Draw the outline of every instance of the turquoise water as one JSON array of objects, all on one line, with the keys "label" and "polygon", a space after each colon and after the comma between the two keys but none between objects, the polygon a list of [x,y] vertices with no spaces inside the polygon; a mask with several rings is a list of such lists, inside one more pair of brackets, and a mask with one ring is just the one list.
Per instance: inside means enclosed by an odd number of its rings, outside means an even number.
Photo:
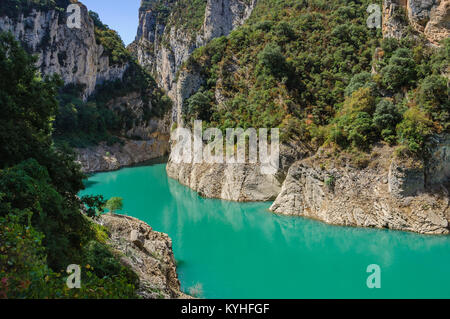
[{"label": "turquoise water", "polygon": [[[163,163],[152,166],[129,168],[114,172],[96,174],[87,181],[88,188],[81,194],[101,194],[106,197],[119,196],[124,199],[124,213],[146,221],[157,231],[168,233],[172,239],[175,257],[178,263],[178,271],[183,290],[187,291],[194,286],[201,287],[203,297],[208,298],[450,298],[450,236],[427,236],[395,231],[351,228],[331,226],[312,220],[274,215],[268,212],[271,203],[236,203],[201,198],[194,192],[167,177]],[[378,264],[381,268],[381,289],[368,289],[366,282],[369,275],[366,271],[369,264]]]}]

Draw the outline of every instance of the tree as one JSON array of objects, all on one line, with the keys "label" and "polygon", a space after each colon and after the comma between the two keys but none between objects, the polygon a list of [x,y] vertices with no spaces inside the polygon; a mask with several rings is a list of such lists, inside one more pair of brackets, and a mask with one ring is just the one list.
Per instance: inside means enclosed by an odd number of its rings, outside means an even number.
[{"label": "tree", "polygon": [[87,206],[86,211],[87,215],[90,217],[96,217],[104,211],[104,208],[107,202],[104,199],[102,195],[98,195],[100,196],[84,196],[81,198],[81,202],[85,205]]},{"label": "tree", "polygon": [[381,135],[384,140],[389,143],[393,143],[395,140],[395,129],[397,124],[401,121],[402,117],[396,106],[391,101],[387,99],[383,99],[377,104],[373,119],[374,124],[377,128]]},{"label": "tree", "polygon": [[376,84],[373,79],[371,74],[367,72],[362,72],[358,74],[357,74],[351,79],[349,84],[345,90],[345,96],[350,96],[356,91],[361,88],[368,88],[370,89],[372,94],[375,94],[377,89]]},{"label": "tree", "polygon": [[36,58],[28,55],[10,33],[0,33],[0,111],[2,115],[0,119],[0,167],[15,165],[21,161],[42,153],[44,148],[49,148],[51,144],[51,120],[57,110],[58,104],[56,98],[57,89],[61,82],[57,77],[41,79],[37,74],[38,70],[35,66]]},{"label": "tree", "polygon": [[123,206],[123,199],[119,197],[111,197],[107,202],[105,206],[105,208],[109,210],[113,213],[114,213],[118,210],[122,210]]},{"label": "tree", "polygon": [[189,98],[187,102],[188,106],[187,113],[191,116],[195,117],[197,119],[205,121],[209,121],[211,116],[211,107],[212,99],[205,92],[199,91],[193,95]]},{"label": "tree", "polygon": [[280,79],[281,78],[286,75],[287,68],[285,56],[282,53],[281,49],[278,45],[271,43],[266,46],[258,55],[258,59],[261,66],[271,74]]},{"label": "tree", "polygon": [[388,89],[393,90],[397,90],[410,85],[413,84],[416,79],[416,64],[412,56],[411,50],[404,48],[400,48],[395,51],[392,56],[389,60],[388,65],[381,70],[382,78],[382,82],[384,86]]},{"label": "tree", "polygon": [[418,103],[426,110],[430,113],[432,119],[443,124],[445,130],[450,127],[450,86],[448,85],[448,81],[445,77],[438,75],[432,75],[425,78],[421,83],[418,90]]},{"label": "tree", "polygon": [[402,122],[397,125],[397,132],[400,140],[403,144],[407,145],[408,149],[413,153],[419,155],[424,151],[425,142],[426,138],[433,132],[432,127],[432,122],[427,116],[424,112],[417,107],[412,107],[404,113]]}]

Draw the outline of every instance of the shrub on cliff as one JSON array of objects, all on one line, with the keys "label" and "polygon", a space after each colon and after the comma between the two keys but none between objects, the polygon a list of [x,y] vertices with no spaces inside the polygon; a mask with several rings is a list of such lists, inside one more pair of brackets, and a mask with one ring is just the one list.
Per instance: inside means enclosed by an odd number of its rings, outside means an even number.
[{"label": "shrub on cliff", "polygon": [[410,107],[403,115],[403,120],[397,126],[397,130],[398,136],[400,141],[406,145],[407,145],[410,151],[415,154],[420,155],[424,152],[424,148],[426,139],[433,131],[432,125],[432,121],[428,118],[427,114],[421,110],[417,107]]},{"label": "shrub on cliff", "polygon": [[394,144],[396,140],[396,125],[402,120],[402,116],[398,109],[396,105],[389,100],[383,99],[377,104],[373,119],[374,125],[378,130],[383,140],[391,144]]}]

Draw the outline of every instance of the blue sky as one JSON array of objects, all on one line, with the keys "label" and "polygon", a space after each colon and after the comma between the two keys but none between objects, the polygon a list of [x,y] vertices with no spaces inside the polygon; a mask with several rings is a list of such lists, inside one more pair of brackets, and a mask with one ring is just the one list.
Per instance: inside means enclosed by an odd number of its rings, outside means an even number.
[{"label": "blue sky", "polygon": [[140,4],[140,0],[81,0],[81,2],[86,5],[88,9],[98,13],[103,23],[107,25],[112,29],[117,31],[126,45],[130,44],[135,39],[138,23],[138,12]]}]

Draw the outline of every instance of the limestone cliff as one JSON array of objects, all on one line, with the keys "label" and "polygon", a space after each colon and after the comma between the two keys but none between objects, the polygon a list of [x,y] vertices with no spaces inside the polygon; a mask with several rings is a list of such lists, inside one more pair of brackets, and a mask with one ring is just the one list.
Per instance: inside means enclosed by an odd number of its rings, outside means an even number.
[{"label": "limestone cliff", "polygon": [[256,0],[210,0],[200,1],[204,5],[189,6],[186,0],[143,0],[139,13],[139,25],[136,40],[130,47],[141,64],[151,70],[160,86],[167,92],[174,102],[173,115],[173,121],[177,123],[184,100],[197,90],[203,80],[196,75],[191,75],[179,70],[182,65],[187,60],[192,52],[197,48],[204,45],[214,38],[227,35],[234,29],[243,24],[250,15],[256,4]]},{"label": "limestone cliff", "polygon": [[172,249],[172,242],[168,235],[154,231],[149,225],[137,219],[126,216],[114,214],[106,214],[101,217],[99,223],[106,227],[110,233],[109,244],[118,255],[121,256],[121,263],[134,271],[139,277],[139,285],[137,294],[146,299],[161,299],[186,298],[190,297],[180,292],[180,283],[177,276],[175,260]]},{"label": "limestone cliff", "polygon": [[385,37],[393,37],[400,38],[406,34],[409,25],[416,31],[423,34],[430,42],[436,45],[443,39],[450,37],[450,0],[385,0],[383,4],[383,33]]},{"label": "limestone cliff", "polygon": [[331,224],[395,229],[428,234],[448,234],[450,230],[450,203],[448,189],[450,177],[450,139],[448,135],[438,139],[429,159],[426,163],[410,160],[402,160],[393,156],[393,149],[382,144],[374,149],[372,159],[368,167],[363,169],[355,168],[345,163],[338,163],[327,156],[326,152],[319,152],[313,157],[299,161],[290,168],[280,194],[270,209],[274,212],[287,215],[304,216],[320,220]]},{"label": "limestone cliff", "polygon": [[261,170],[261,164],[232,164],[204,163],[200,164],[186,163],[180,163],[181,161],[175,159],[175,154],[171,153],[166,169],[168,176],[174,179],[196,191],[203,197],[220,199],[243,202],[250,201],[267,201],[274,200],[280,192],[282,183],[290,166],[298,159],[306,157],[310,154],[310,150],[306,146],[299,142],[292,142],[280,146],[280,168],[278,172],[274,174],[263,174]]},{"label": "limestone cliff", "polygon": [[62,11],[56,8],[42,11],[38,8],[25,13],[20,13],[16,16],[7,16],[0,12],[0,31],[10,31],[27,48],[30,53],[39,55],[37,65],[44,75],[59,74],[65,84],[82,84],[86,86],[82,97],[86,98],[94,92],[96,85],[109,81],[121,79],[127,68],[127,64],[112,65],[108,56],[104,54],[104,48],[96,42],[93,22],[88,13],[88,9],[82,3],[77,3],[81,9],[81,28],[69,28],[67,24],[67,14],[64,7]]},{"label": "limestone cliff", "polygon": [[[98,26],[90,14],[82,3],[72,0],[59,0],[58,4],[45,6],[38,3],[30,4],[26,10],[22,9],[15,12],[0,11],[0,31],[10,31],[28,51],[38,57],[37,66],[43,75],[59,74],[66,86],[72,84],[81,88],[81,98],[85,101],[94,97],[102,86],[120,81],[124,89],[112,89],[108,94],[105,106],[117,114],[126,114],[127,124],[118,132],[113,132],[121,137],[122,143],[109,146],[104,143],[84,149],[78,149],[78,160],[85,172],[90,172],[111,170],[166,155],[168,151],[170,116],[160,117],[147,115],[156,107],[155,92],[159,99],[164,93],[157,91],[156,83],[144,88],[137,88],[134,82],[137,73],[141,75],[138,65],[131,60],[110,61],[110,55],[102,45],[97,33]],[[65,11],[71,3],[80,6],[80,27],[69,27],[68,22],[69,14]]]}]

